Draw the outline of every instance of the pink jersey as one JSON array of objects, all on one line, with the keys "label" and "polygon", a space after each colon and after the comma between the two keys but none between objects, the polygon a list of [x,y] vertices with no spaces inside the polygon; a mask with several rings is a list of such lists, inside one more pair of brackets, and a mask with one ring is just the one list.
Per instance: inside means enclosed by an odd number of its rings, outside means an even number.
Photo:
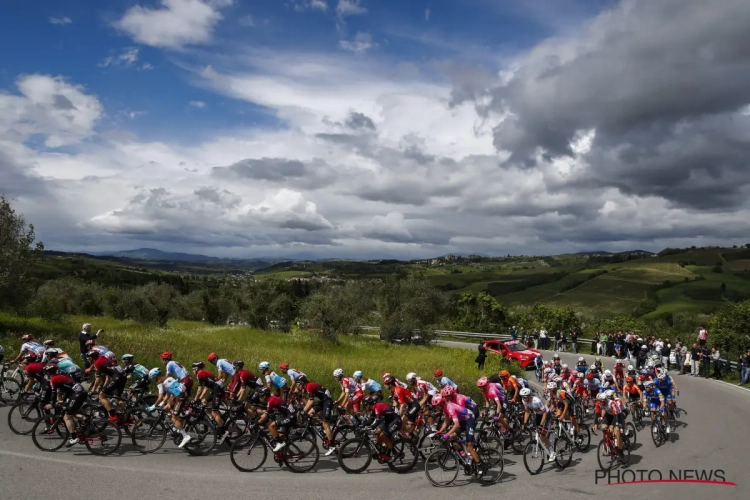
[{"label": "pink jersey", "polygon": [[467,408],[473,408],[477,405],[471,398],[463,394],[455,393],[454,398],[455,403],[462,407]]},{"label": "pink jersey", "polygon": [[451,418],[454,423],[465,421],[472,415],[467,409],[462,406],[458,404],[450,402],[444,402],[444,412],[447,417]]},{"label": "pink jersey", "polygon": [[484,391],[484,395],[487,400],[491,400],[503,402],[506,400],[507,396],[504,389],[500,384],[494,383],[489,383],[485,392]]}]

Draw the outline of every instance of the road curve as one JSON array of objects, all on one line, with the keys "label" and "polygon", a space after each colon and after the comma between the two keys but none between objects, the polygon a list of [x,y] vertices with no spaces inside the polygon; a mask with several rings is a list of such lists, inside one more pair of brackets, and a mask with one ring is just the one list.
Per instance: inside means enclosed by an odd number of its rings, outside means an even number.
[{"label": "road curve", "polygon": [[[397,475],[382,467],[372,466],[371,470],[358,476],[348,475],[339,469],[336,461],[323,457],[316,472],[299,475],[274,467],[256,473],[242,474],[232,467],[226,446],[210,457],[192,457],[174,448],[168,448],[156,454],[144,456],[127,446],[117,457],[94,458],[81,446],[52,453],[39,452],[28,437],[13,435],[6,425],[7,408],[0,409],[0,499],[9,500],[58,498],[61,493],[73,493],[79,498],[105,494],[111,498],[149,498],[189,500],[222,497],[290,498],[323,499],[356,497],[360,500],[403,500],[405,496],[429,497],[434,500],[455,500],[456,495],[470,495],[474,498],[495,498],[500,495],[529,496],[548,496],[566,500],[598,495],[608,499],[631,499],[637,495],[685,500],[702,500],[708,497],[727,499],[750,499],[750,481],[746,477],[747,438],[750,434],[750,392],[725,384],[684,376],[676,376],[681,393],[677,405],[685,410],[673,442],[656,449],[646,429],[638,434],[638,443],[632,453],[630,469],[638,476],[643,472],[645,478],[658,479],[657,469],[666,480],[671,472],[724,470],[725,481],[735,482],[738,486],[674,483],[607,485],[607,479],[596,479],[597,464],[595,447],[600,436],[592,436],[592,447],[587,453],[575,453],[572,466],[562,472],[549,465],[538,476],[530,476],[523,465],[522,455],[506,454],[506,473],[502,483],[486,487],[471,482],[447,488],[433,488],[426,479],[421,464],[410,474]],[[446,346],[475,349],[476,345],[457,342],[440,342]],[[563,362],[573,365],[578,355],[562,354]],[[605,365],[611,366],[613,360],[605,358]]]}]

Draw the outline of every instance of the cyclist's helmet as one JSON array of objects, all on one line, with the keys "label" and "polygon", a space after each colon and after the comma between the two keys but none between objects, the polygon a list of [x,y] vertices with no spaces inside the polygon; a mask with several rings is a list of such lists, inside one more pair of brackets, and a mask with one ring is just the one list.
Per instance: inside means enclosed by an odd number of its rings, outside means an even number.
[{"label": "cyclist's helmet", "polygon": [[199,369],[203,369],[205,367],[205,363],[204,363],[201,361],[197,361],[192,363],[192,368],[195,370]]},{"label": "cyclist's helmet", "polygon": [[264,361],[260,363],[259,362],[258,368],[261,370],[267,370],[270,368],[270,364],[268,362]]},{"label": "cyclist's helmet", "polygon": [[85,342],[86,347],[90,348],[94,346],[96,342],[92,339],[88,340]]},{"label": "cyclist's helmet", "polygon": [[613,373],[609,370],[605,370],[604,373],[605,376],[611,376],[612,374]]},{"label": "cyclist's helmet", "polygon": [[51,340],[46,340],[43,342],[43,346],[48,348],[54,346],[55,342],[56,341],[49,339]]},{"label": "cyclist's helmet", "polygon": [[363,372],[358,370],[359,371],[355,371],[352,375],[353,378],[357,380],[362,378],[363,376]]},{"label": "cyclist's helmet", "polygon": [[580,362],[582,362],[586,360],[582,357],[579,357],[578,360]]},{"label": "cyclist's helmet", "polygon": [[560,359],[560,355],[559,354],[555,354],[553,357],[553,359],[558,360],[556,359]]},{"label": "cyclist's helmet", "polygon": [[385,374],[387,375],[383,377],[383,382],[385,385],[389,385],[393,383],[394,383],[395,379],[389,374]]},{"label": "cyclist's helmet", "polygon": [[660,380],[665,380],[667,377],[667,373],[663,371],[657,375],[657,378]]},{"label": "cyclist's helmet", "polygon": [[280,370],[285,371],[289,369],[290,365],[287,363],[282,363],[280,366]]},{"label": "cyclist's helmet", "polygon": [[499,376],[502,378],[506,378],[510,377],[510,373],[506,370],[503,370],[499,372]]},{"label": "cyclist's helmet", "polygon": [[605,381],[606,382],[602,382],[600,387],[602,388],[600,389],[605,389],[605,390],[609,388],[610,387],[610,383]]},{"label": "cyclist's helmet", "polygon": [[440,369],[438,369],[434,371],[433,374],[436,378],[439,378],[443,376],[443,371]]},{"label": "cyclist's helmet", "polygon": [[130,354],[125,354],[120,357],[121,361],[131,361],[134,359],[134,355]]},{"label": "cyclist's helmet", "polygon": [[652,380],[648,380],[644,382],[644,387],[649,388],[654,386],[654,382]]},{"label": "cyclist's helmet", "polygon": [[416,373],[412,372],[409,372],[406,376],[407,383],[408,382],[412,382],[416,381],[417,377]]},{"label": "cyclist's helmet", "polygon": [[556,376],[551,380],[556,383],[561,383],[563,380],[564,379],[560,376]]},{"label": "cyclist's helmet", "polygon": [[44,367],[45,374],[46,373],[52,375],[56,374],[58,370],[58,368],[57,364],[49,364]]},{"label": "cyclist's helmet", "polygon": [[648,350],[648,346],[644,345],[642,345],[641,348],[643,350]]},{"label": "cyclist's helmet", "polygon": [[341,368],[334,370],[333,375],[334,378],[338,379],[343,377],[344,376],[344,372],[343,369],[339,369]]},{"label": "cyclist's helmet", "polygon": [[654,368],[655,365],[653,361],[649,360],[651,361],[648,361],[647,366],[649,368]]},{"label": "cyclist's helmet", "polygon": [[600,362],[601,360],[600,356],[596,356],[595,359],[596,362]]},{"label": "cyclist's helmet", "polygon": [[46,349],[44,353],[47,358],[53,358],[58,356],[58,350],[53,348],[49,349]]},{"label": "cyclist's helmet", "polygon": [[531,395],[531,389],[527,388],[524,388],[520,390],[520,393],[519,393],[522,398],[530,397]]},{"label": "cyclist's helmet", "polygon": [[218,355],[214,352],[213,352],[209,354],[207,359],[208,359],[209,362],[213,362],[218,359]]},{"label": "cyclist's helmet", "polygon": [[258,390],[259,394],[261,397],[265,397],[269,396],[271,392],[269,388],[268,387],[264,387]]},{"label": "cyclist's helmet", "polygon": [[369,397],[365,397],[362,401],[363,405],[368,406],[375,404],[375,398],[373,397],[367,396]]},{"label": "cyclist's helmet", "polygon": [[161,375],[161,369],[157,367],[155,367],[150,370],[148,374],[149,378],[152,379]]},{"label": "cyclist's helmet", "polygon": [[28,334],[21,336],[21,340],[24,342],[27,342],[33,340],[33,336]]},{"label": "cyclist's helmet", "polygon": [[244,361],[238,360],[233,362],[233,366],[236,368],[240,369],[244,368]]},{"label": "cyclist's helmet", "polygon": [[577,374],[577,378],[581,379],[585,377],[584,373],[580,372]]},{"label": "cyclist's helmet", "polygon": [[553,381],[552,381],[547,384],[547,389],[551,390],[556,389],[558,388],[557,383],[556,383]]},{"label": "cyclist's helmet", "polygon": [[391,377],[391,374],[388,372],[383,372],[382,375],[382,379],[384,382],[387,377]]},{"label": "cyclist's helmet", "polygon": [[593,373],[589,373],[586,375],[586,379],[589,380],[593,380],[595,378]]},{"label": "cyclist's helmet", "polygon": [[[487,386],[489,382],[487,377],[481,377],[477,382],[477,387],[482,388]],[[448,387],[447,385],[446,388]]]},{"label": "cyclist's helmet", "polygon": [[590,365],[590,370],[592,370],[592,371],[597,369],[597,366],[594,364]]},{"label": "cyclist's helmet", "polygon": [[604,393],[606,398],[609,399],[613,399],[615,395],[615,393],[614,391],[610,389],[611,390],[606,390]]},{"label": "cyclist's helmet", "polygon": [[550,368],[546,368],[544,371],[544,373],[549,374],[554,373],[554,369]]},{"label": "cyclist's helmet", "polygon": [[432,406],[440,406],[443,402],[443,396],[439,394],[435,394],[432,398],[431,402]]},{"label": "cyclist's helmet", "polygon": [[172,353],[168,351],[166,351],[161,353],[160,357],[162,361],[170,361],[172,358]]},{"label": "cyclist's helmet", "polygon": [[441,389],[441,393],[442,397],[447,399],[451,397],[455,394],[455,390],[450,386],[446,386]]},{"label": "cyclist's helmet", "polygon": [[630,371],[634,371],[635,369],[636,368],[632,365],[628,365],[627,370]]},{"label": "cyclist's helmet", "polygon": [[100,355],[99,351],[93,350],[86,352],[86,356],[92,359],[98,359]]},{"label": "cyclist's helmet", "polygon": [[606,399],[605,393],[603,392],[601,392],[597,394],[596,399],[598,400],[602,400],[602,401]]},{"label": "cyclist's helmet", "polygon": [[570,367],[566,364],[563,364],[562,367],[563,370],[566,370]]}]

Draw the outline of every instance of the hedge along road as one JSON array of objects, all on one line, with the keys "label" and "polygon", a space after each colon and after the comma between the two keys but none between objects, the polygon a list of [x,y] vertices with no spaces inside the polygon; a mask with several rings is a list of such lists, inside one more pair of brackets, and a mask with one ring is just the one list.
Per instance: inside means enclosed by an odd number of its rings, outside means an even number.
[{"label": "hedge along road", "polygon": [[[669,479],[671,473],[723,471],[723,478],[738,485],[656,483],[608,485],[608,479],[597,474],[596,446],[602,433],[592,437],[592,445],[587,453],[575,453],[570,468],[560,471],[548,464],[538,476],[530,476],[523,465],[522,456],[507,452],[504,481],[489,487],[469,482],[446,488],[433,488],[425,478],[422,461],[410,474],[398,475],[376,465],[361,475],[349,475],[340,470],[335,459],[322,456],[316,472],[295,474],[274,466],[255,473],[240,473],[231,465],[225,445],[214,456],[194,457],[172,447],[152,455],[142,455],[125,445],[119,456],[94,458],[81,445],[49,454],[39,451],[28,437],[14,435],[6,426],[8,408],[0,408],[0,498],[12,500],[66,497],[152,498],[188,500],[214,498],[306,498],[310,499],[355,498],[365,500],[403,499],[408,496],[452,500],[458,495],[487,498],[509,495],[520,498],[528,496],[577,500],[594,495],[604,498],[631,500],[636,496],[699,500],[709,497],[733,499],[750,498],[750,481],[747,476],[748,437],[750,433],[750,392],[727,385],[680,375],[676,380],[681,392],[677,405],[684,410],[674,441],[656,449],[646,428],[638,434],[638,443],[631,454],[630,472],[621,477],[628,481],[644,479]],[[475,349],[473,344],[440,342],[453,347]],[[563,362],[573,365],[578,355],[562,354]],[[618,483],[615,470],[609,479]],[[604,358],[607,368],[613,360]]]}]

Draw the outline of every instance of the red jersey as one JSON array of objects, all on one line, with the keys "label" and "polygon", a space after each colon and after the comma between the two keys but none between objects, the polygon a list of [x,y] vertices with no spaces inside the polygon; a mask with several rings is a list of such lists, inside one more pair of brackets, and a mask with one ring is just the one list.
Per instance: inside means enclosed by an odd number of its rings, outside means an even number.
[{"label": "red jersey", "polygon": [[112,378],[116,378],[125,375],[123,368],[119,366],[116,362],[109,358],[101,355],[94,361],[93,365],[97,373],[102,373]]},{"label": "red jersey", "polygon": [[29,378],[33,378],[39,380],[43,378],[44,372],[44,365],[41,363],[29,363],[25,368],[26,373]]},{"label": "red jersey", "polygon": [[199,385],[205,387],[212,389],[216,388],[217,386],[221,387],[222,385],[220,381],[218,381],[214,374],[204,369],[198,371],[196,375]]},{"label": "red jersey", "polygon": [[391,392],[394,400],[398,405],[404,404],[408,404],[413,399],[411,394],[408,389],[403,388],[399,386],[394,386]]},{"label": "red jersey", "polygon": [[374,407],[375,416],[379,418],[389,413],[395,413],[393,407],[387,404],[383,403],[377,403]]},{"label": "red jersey", "polygon": [[53,390],[62,392],[68,396],[75,396],[85,394],[84,388],[80,384],[75,382],[73,379],[66,375],[57,374],[50,378],[50,384]]}]

